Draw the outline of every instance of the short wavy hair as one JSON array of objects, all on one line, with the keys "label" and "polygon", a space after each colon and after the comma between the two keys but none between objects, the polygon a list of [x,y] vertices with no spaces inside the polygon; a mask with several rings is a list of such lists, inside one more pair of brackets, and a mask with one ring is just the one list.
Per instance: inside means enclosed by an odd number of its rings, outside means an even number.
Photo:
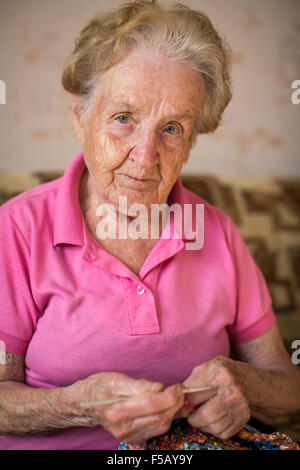
[{"label": "short wavy hair", "polygon": [[156,1],[138,0],[134,2],[124,4],[112,11],[96,15],[80,32],[76,37],[74,50],[66,61],[62,77],[62,83],[65,90],[79,96],[80,112],[84,117],[88,116],[93,104],[95,93],[99,84],[99,76],[122,60],[132,49],[145,47],[157,50],[164,50],[170,58],[189,65],[193,69],[200,73],[204,84],[204,94],[194,130],[194,134],[208,133],[212,132],[219,126],[223,112],[232,98],[230,70],[231,58],[231,50],[225,40],[220,37],[207,15],[179,3],[168,7],[163,7]]}]

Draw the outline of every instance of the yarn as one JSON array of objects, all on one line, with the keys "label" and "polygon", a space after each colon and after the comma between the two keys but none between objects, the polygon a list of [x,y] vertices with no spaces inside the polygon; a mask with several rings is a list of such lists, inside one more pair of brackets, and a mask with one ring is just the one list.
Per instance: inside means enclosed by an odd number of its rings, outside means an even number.
[{"label": "yarn", "polygon": [[300,445],[292,440],[289,436],[278,432],[268,434],[262,433],[253,428],[249,431],[247,427],[229,439],[220,439],[208,433],[202,432],[198,429],[189,425],[185,419],[175,419],[172,424],[171,428],[168,433],[151,439],[138,446],[129,445],[121,442],[119,446],[119,450],[230,450],[300,450]]}]

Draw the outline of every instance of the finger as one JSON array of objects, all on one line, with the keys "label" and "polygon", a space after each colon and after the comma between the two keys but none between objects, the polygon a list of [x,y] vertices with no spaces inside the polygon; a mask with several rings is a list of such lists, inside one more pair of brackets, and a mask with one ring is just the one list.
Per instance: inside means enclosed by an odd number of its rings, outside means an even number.
[{"label": "finger", "polygon": [[223,416],[220,420],[216,421],[213,423],[206,426],[201,426],[201,431],[211,434],[215,436],[220,437],[222,433],[232,425],[232,421],[231,423],[230,418],[228,415]]},{"label": "finger", "polygon": [[196,411],[189,416],[188,421],[192,426],[204,429],[204,427],[208,426],[217,422],[224,418],[227,414],[227,410],[221,405],[219,398],[216,396],[200,406]]},{"label": "finger", "polygon": [[187,393],[186,396],[187,399],[190,404],[197,407],[202,404],[206,402],[216,395],[217,391],[216,389],[212,388],[210,390],[206,390],[201,392],[191,393]]},{"label": "finger", "polygon": [[109,431],[115,435],[118,439],[124,442],[129,444],[134,445],[140,444],[155,436],[158,436],[167,433],[171,426],[172,421],[172,417],[165,412],[159,414],[143,417],[139,417],[132,420],[121,423],[121,425],[115,426],[110,427]]},{"label": "finger", "polygon": [[188,419],[189,424],[200,429],[204,432],[206,432],[221,438],[226,439],[237,433],[248,420],[248,415],[244,414],[242,410],[233,408],[229,410],[220,405],[219,400],[215,398],[203,405],[194,413]]},{"label": "finger", "polygon": [[174,418],[188,418],[186,417],[190,416],[191,412],[187,410],[186,405],[185,407],[185,403],[179,410],[176,414]]},{"label": "finger", "polygon": [[236,434],[241,430],[243,426],[242,424],[232,423],[217,436],[220,437],[222,439],[228,439],[235,435]]},{"label": "finger", "polygon": [[[192,414],[198,406],[212,398],[216,393],[216,389],[211,388],[213,389],[209,390],[205,390],[200,392],[190,393],[186,393],[185,396],[184,403],[183,407],[179,410],[178,415],[178,417],[182,418],[186,418]],[[184,389],[189,387],[187,387],[185,385]],[[198,386],[196,387],[192,387],[194,388],[198,388]]]},{"label": "finger", "polygon": [[174,385],[161,392],[148,392],[134,396],[123,402],[110,405],[109,404],[105,410],[105,416],[108,421],[112,423],[120,422],[143,416],[155,415],[167,410],[172,410],[175,414],[183,404],[183,400],[182,387],[179,385]]},{"label": "finger", "polygon": [[[169,406],[170,398],[168,398],[168,404],[169,408],[159,413],[144,416],[140,416],[119,422],[120,418],[125,416],[118,413],[117,421],[113,424],[110,422],[106,423],[105,427],[119,439],[131,444],[145,441],[151,437],[166,433],[170,427],[177,411],[182,405],[182,393],[179,394],[179,402],[172,407]],[[166,395],[176,392],[181,391],[182,387],[180,386],[172,386]],[[109,413],[108,419],[111,421],[111,414]],[[145,407],[143,407],[142,412],[145,413]]]},{"label": "finger", "polygon": [[221,434],[220,432],[220,437],[223,439],[227,439],[233,435],[239,432],[242,428],[249,420],[251,416],[250,411],[246,409],[243,407],[236,407],[233,411],[231,416],[229,416],[229,420],[228,427],[224,428],[224,429]]},{"label": "finger", "polygon": [[212,385],[212,381],[214,377],[209,366],[209,362],[206,362],[199,365],[195,368],[194,369],[191,374],[183,383],[186,389],[187,388],[195,388],[199,387],[210,386]]}]

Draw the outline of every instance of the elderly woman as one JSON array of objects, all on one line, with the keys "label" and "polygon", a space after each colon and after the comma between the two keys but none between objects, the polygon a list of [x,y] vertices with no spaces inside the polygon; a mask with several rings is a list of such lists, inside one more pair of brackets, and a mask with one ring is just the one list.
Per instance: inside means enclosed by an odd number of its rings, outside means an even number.
[{"label": "elderly woman", "polygon": [[[62,84],[73,96],[72,115],[75,135],[81,142],[83,152],[72,161],[62,178],[29,190],[1,207],[1,295],[0,339],[6,346],[6,363],[0,366],[0,449],[117,449],[120,440],[135,444],[168,431],[174,417],[186,417],[191,424],[218,437],[227,438],[239,431],[251,416],[271,424],[277,416],[300,409],[300,373],[292,364],[280,338],[265,281],[229,217],[182,187],[179,176],[198,134],[215,131],[230,99],[229,56],[226,46],[204,14],[179,5],[164,9],[155,2],[138,1],[93,19],[77,36],[75,48],[64,69]],[[128,237],[120,228],[121,222],[127,226],[135,219],[119,202],[120,195],[126,198],[128,208],[137,202],[149,211],[153,204],[204,205],[204,244],[197,250],[186,250],[189,235],[174,236],[175,226],[173,217],[165,224],[158,220],[158,237]],[[98,207],[115,209],[116,237],[99,237],[97,227],[104,214]],[[183,390],[188,387],[210,387],[203,391],[187,394],[191,406],[186,406]],[[120,402],[86,404],[121,397],[130,397]],[[161,236],[168,224],[173,231],[169,238]]]}]

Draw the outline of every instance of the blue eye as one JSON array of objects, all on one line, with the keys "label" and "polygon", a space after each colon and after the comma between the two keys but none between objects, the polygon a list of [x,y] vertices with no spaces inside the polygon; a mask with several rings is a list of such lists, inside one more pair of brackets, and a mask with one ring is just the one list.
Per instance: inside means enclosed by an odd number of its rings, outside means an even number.
[{"label": "blue eye", "polygon": [[176,134],[178,133],[178,129],[174,126],[170,125],[166,127],[165,130],[168,133],[172,134]]},{"label": "blue eye", "polygon": [[129,117],[125,115],[121,115],[117,117],[116,120],[117,120],[121,123],[123,124],[127,124],[129,121]]}]

